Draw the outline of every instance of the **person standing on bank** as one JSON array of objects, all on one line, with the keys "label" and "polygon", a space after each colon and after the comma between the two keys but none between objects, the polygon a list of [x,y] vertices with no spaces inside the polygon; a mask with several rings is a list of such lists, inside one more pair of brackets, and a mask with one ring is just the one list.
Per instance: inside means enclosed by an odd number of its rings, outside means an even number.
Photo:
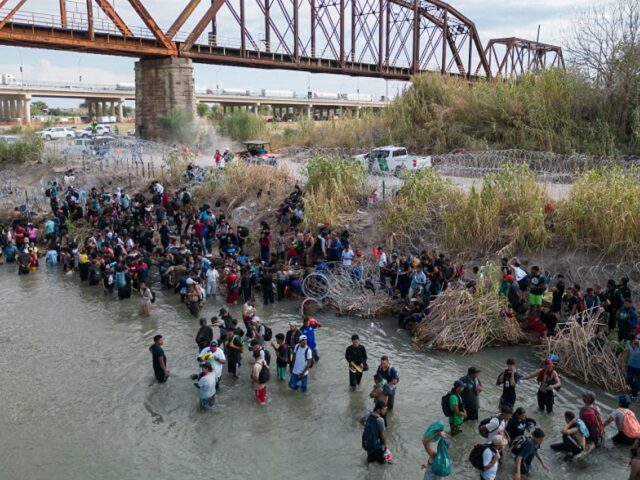
[{"label": "person standing on bank", "polygon": [[463,401],[467,415],[466,417],[466,421],[474,420],[478,420],[479,404],[479,396],[483,389],[482,383],[478,377],[480,371],[477,367],[473,366],[468,369],[468,374],[460,379],[464,386],[464,390],[462,394]]},{"label": "person standing on bank", "polygon": [[399,382],[399,374],[395,368],[396,367],[391,366],[388,356],[382,356],[380,364],[376,372],[386,381],[386,385],[384,387],[384,393],[387,397],[387,410],[389,411],[393,410],[395,399],[397,385]]},{"label": "person standing on bank", "polygon": [[365,347],[360,344],[359,335],[355,334],[351,338],[353,344],[346,348],[345,358],[348,363],[349,371],[349,382],[351,390],[355,391],[357,386],[360,386],[363,372],[368,369],[367,364],[367,355]]},{"label": "person standing on bank", "polygon": [[165,383],[169,376],[169,371],[167,367],[167,361],[166,356],[162,347],[164,343],[163,336],[161,335],[157,335],[153,337],[154,343],[149,349],[152,355],[152,363],[155,376],[159,383]]}]

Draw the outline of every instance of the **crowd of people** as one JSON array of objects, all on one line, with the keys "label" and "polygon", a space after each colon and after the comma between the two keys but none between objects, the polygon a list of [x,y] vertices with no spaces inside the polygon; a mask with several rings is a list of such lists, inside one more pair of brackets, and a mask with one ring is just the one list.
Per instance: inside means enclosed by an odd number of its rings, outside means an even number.
[{"label": "crowd of people", "polygon": [[[9,225],[1,227],[0,260],[17,265],[18,275],[26,275],[40,268],[40,262],[68,273],[120,300],[139,295],[139,315],[150,316],[157,293],[148,286],[151,268],[157,268],[161,289],[177,294],[191,315],[201,320],[195,339],[197,373],[192,374],[203,412],[214,408],[226,365],[228,377],[239,379],[245,349],[248,354],[249,377],[257,404],[266,405],[270,381],[286,382],[290,389],[306,393],[311,371],[320,361],[316,330],[322,326],[315,318],[303,314],[301,324],[290,322],[288,331],[274,334],[258,315],[255,296],[259,291],[263,305],[302,297],[304,276],[318,268],[348,268],[355,284],[396,297],[404,306],[398,317],[401,327],[427,319],[431,300],[443,291],[454,286],[473,288],[478,269],[470,276],[443,254],[412,255],[378,246],[371,250],[378,274],[377,282],[364,276],[364,252],[353,245],[350,231],[335,232],[326,224],[314,231],[300,229],[304,213],[303,191],[298,185],[280,204],[272,221],[263,221],[255,232],[244,225],[232,225],[220,205],[196,204],[190,191],[184,187],[171,192],[155,180],[146,192],[131,194],[121,187],[110,191],[94,188],[87,192],[53,182],[46,191],[52,212],[40,228],[17,208]],[[604,336],[615,330],[626,351],[624,357],[631,394],[618,397],[619,407],[603,421],[592,392],[585,391],[579,411],[565,411],[561,442],[550,446],[568,460],[585,454],[604,441],[604,428],[613,423],[618,428],[613,442],[631,446],[640,435],[640,425],[629,407],[640,391],[640,332],[627,278],[588,288],[584,294],[579,285],[569,285],[561,274],[553,282],[537,265],[527,270],[517,258],[502,260],[500,291],[516,314],[526,316],[528,327],[542,335],[555,335],[573,315],[597,309],[606,326]],[[441,420],[430,425],[422,439],[427,457],[425,478],[435,479],[447,476],[445,460],[447,441],[478,420],[478,435],[487,439],[475,447],[468,458],[484,480],[495,479],[505,449],[510,449],[515,459],[515,479],[529,472],[536,457],[544,469],[548,468],[539,452],[546,436],[522,407],[516,407],[516,387],[523,381],[534,379],[538,382],[537,401],[541,412],[553,414],[554,398],[562,383],[551,358],[531,375],[522,375],[511,358],[495,383],[504,389],[495,416],[479,421],[480,394],[483,390],[478,368],[471,367],[443,398],[442,408],[449,421],[449,434]],[[372,379],[372,411],[362,419],[364,426],[362,442],[369,462],[390,463],[392,459],[388,436],[389,420],[387,413],[394,408],[400,375],[387,356],[382,356]],[[350,390],[359,391],[364,374],[369,370],[367,352],[356,334],[344,353]],[[150,350],[155,378],[163,384],[170,378],[163,335],[156,335]],[[226,306],[208,321],[200,316],[205,303],[242,305],[242,319],[235,319]],[[633,472],[640,473],[640,458],[634,445]],[[251,246],[256,245],[257,256],[251,256]],[[77,224],[87,226],[80,236]],[[272,379],[271,371],[273,359],[276,369]]]}]

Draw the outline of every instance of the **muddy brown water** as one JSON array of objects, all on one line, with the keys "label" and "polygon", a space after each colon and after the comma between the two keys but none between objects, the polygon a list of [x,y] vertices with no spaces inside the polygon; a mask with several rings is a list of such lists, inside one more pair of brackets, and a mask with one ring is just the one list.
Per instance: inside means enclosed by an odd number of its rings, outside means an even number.
[{"label": "muddy brown water", "polygon": [[[420,439],[428,423],[441,418],[440,397],[471,364],[480,365],[486,390],[482,393],[481,419],[493,413],[501,392],[494,382],[506,357],[517,357],[521,369],[530,373],[537,364],[529,347],[496,348],[468,357],[440,352],[418,353],[410,347],[406,333],[397,330],[394,319],[365,320],[337,317],[328,312],[317,315],[323,326],[317,333],[321,357],[319,365],[311,371],[309,393],[290,392],[285,385],[272,381],[267,407],[256,405],[244,365],[241,379],[234,381],[225,374],[214,412],[199,414],[197,392],[188,376],[196,370],[194,338],[198,324],[172,294],[160,290],[150,318],[137,317],[137,299],[120,302],[78,282],[78,278],[45,269],[20,278],[12,266],[0,266],[0,384],[2,388],[2,414],[0,421],[1,480],[168,479],[239,478],[284,479],[420,479],[424,455]],[[359,334],[372,359],[387,353],[401,375],[395,410],[391,417],[389,439],[396,464],[382,467],[366,464],[358,419],[372,404],[367,395],[372,382],[372,370],[365,375],[362,392],[349,393],[344,351],[353,333]],[[566,465],[547,445],[558,438],[563,410],[576,410],[582,385],[565,377],[553,416],[536,412],[535,384],[529,381],[518,388],[519,404],[526,407],[548,435],[543,454],[552,471],[547,475],[536,465],[531,479],[597,478],[620,479],[628,477],[627,450],[608,444],[583,460]],[[480,440],[475,425],[465,425],[463,434],[453,440],[450,451],[454,461],[453,479],[478,479],[467,459],[471,447]],[[154,384],[148,347],[156,333],[164,334],[171,377],[165,385]],[[276,333],[285,330],[287,322],[297,318],[297,304],[290,302],[259,308],[259,314]],[[596,390],[601,408],[607,413],[615,403],[613,396]],[[506,459],[498,478],[512,478],[514,465],[512,457]],[[216,313],[220,305],[211,301],[202,312],[208,317]]]}]

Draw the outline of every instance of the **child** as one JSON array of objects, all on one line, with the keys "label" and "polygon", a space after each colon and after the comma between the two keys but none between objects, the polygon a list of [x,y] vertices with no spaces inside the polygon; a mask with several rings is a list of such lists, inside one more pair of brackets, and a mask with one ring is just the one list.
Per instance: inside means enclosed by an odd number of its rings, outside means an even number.
[{"label": "child", "polygon": [[275,336],[277,345],[272,342],[271,343],[272,348],[276,351],[276,355],[277,377],[279,381],[285,381],[286,377],[287,366],[290,362],[290,350],[288,346],[285,342],[285,334],[279,333]]}]

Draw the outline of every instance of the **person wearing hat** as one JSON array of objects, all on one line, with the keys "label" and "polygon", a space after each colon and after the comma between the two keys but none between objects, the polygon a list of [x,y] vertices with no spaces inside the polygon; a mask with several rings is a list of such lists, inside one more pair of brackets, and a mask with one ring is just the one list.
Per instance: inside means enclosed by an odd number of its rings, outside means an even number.
[{"label": "person wearing hat", "polygon": [[479,394],[483,391],[483,387],[478,375],[480,373],[480,369],[474,366],[468,368],[468,373],[460,379],[464,386],[464,390],[462,393],[462,397],[467,415],[466,416],[466,421],[474,420],[478,420],[479,402]]},{"label": "person wearing hat", "polygon": [[453,389],[449,398],[449,407],[452,413],[452,414],[449,418],[449,422],[452,436],[461,432],[461,427],[467,416],[462,396],[465,386],[463,382],[459,380],[456,380],[453,385]]},{"label": "person wearing hat", "polygon": [[612,437],[612,441],[617,444],[628,445],[633,445],[636,439],[627,437],[624,432],[625,422],[632,422],[632,424],[638,425],[638,421],[634,413],[629,408],[632,400],[630,396],[626,394],[622,394],[618,396],[618,407],[614,410],[611,413],[604,423],[604,428],[614,422],[617,429],[618,433]]},{"label": "person wearing hat", "polygon": [[555,370],[553,361],[550,359],[546,359],[543,368],[538,369],[537,371],[523,378],[525,380],[535,378],[539,385],[537,395],[538,407],[543,412],[546,408],[547,413],[552,413],[555,395],[555,392],[561,387],[561,383],[559,375]]},{"label": "person wearing hat", "polygon": [[502,451],[507,444],[507,442],[505,438],[499,435],[496,435],[490,445],[487,445],[483,452],[483,463],[484,469],[481,473],[480,476],[482,480],[495,480],[498,470]]},{"label": "person wearing hat", "polygon": [[212,366],[207,362],[201,364],[202,374],[199,380],[194,385],[199,389],[200,409],[203,413],[209,410],[215,405],[216,383],[215,376]]},{"label": "person wearing hat", "polygon": [[212,340],[210,344],[209,349],[211,356],[209,362],[213,368],[216,380],[216,390],[218,390],[222,375],[223,365],[226,364],[226,357],[222,348],[219,347],[219,343],[215,340]]},{"label": "person wearing hat", "polygon": [[312,367],[313,357],[312,350],[307,344],[307,338],[304,334],[299,337],[299,342],[294,349],[291,363],[292,367],[291,375],[289,383],[289,387],[293,390],[297,390],[300,383],[300,388],[303,393],[307,391],[308,381],[308,370]]}]

